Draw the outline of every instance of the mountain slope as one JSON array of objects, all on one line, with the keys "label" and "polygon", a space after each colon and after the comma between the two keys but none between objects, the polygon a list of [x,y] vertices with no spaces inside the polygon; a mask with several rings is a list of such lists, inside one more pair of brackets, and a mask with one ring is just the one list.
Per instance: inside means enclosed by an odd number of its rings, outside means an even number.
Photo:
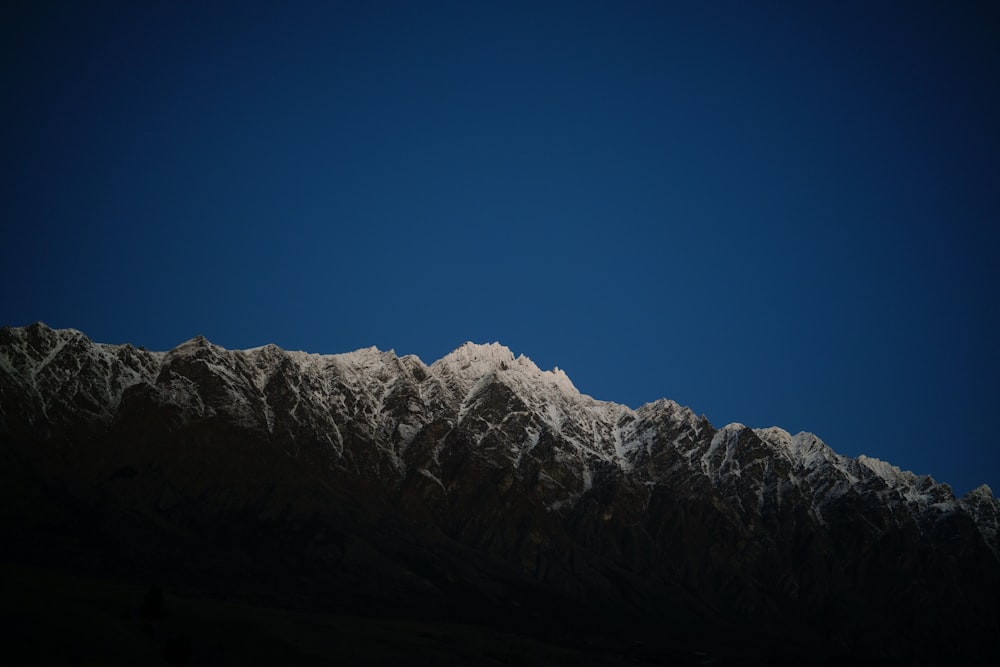
[{"label": "mountain slope", "polygon": [[656,660],[669,642],[674,660],[697,662],[699,657],[816,660],[835,654],[878,659],[972,659],[996,655],[1000,625],[999,503],[985,486],[957,500],[947,486],[864,456],[852,459],[839,455],[812,434],[730,424],[720,429],[673,401],[662,400],[634,409],[581,395],[561,370],[545,371],[500,345],[466,344],[432,364],[371,348],[334,356],[289,352],[273,346],[230,352],[198,336],[166,353],[90,342],[81,332],[37,325],[0,330],[0,434],[6,478],[2,509],[9,557],[77,563],[84,554],[94,568],[119,571],[123,568],[246,591],[286,604],[318,604],[384,614],[461,616],[493,624],[535,625],[557,633],[661,637],[649,650]]}]

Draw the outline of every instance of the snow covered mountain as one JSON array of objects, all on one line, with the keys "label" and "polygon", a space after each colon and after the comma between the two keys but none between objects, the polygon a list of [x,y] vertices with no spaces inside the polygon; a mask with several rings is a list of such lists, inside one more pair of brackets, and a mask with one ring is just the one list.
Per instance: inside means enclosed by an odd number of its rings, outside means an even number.
[{"label": "snow covered mountain", "polygon": [[[2,496],[5,525],[44,542],[86,507],[89,518],[120,542],[108,551],[169,567],[161,545],[214,562],[230,547],[204,541],[223,526],[247,571],[293,557],[310,580],[351,599],[390,599],[401,607],[453,606],[574,616],[581,623],[612,618],[638,626],[682,623],[687,641],[704,643],[726,627],[718,656],[738,644],[757,654],[881,656],[891,658],[995,655],[1000,634],[1000,504],[985,485],[958,499],[948,486],[863,455],[855,460],[838,454],[813,434],[729,424],[719,429],[676,402],[662,399],[635,409],[582,395],[560,369],[545,371],[501,345],[467,343],[433,364],[371,348],[329,356],[286,351],[273,346],[228,351],[199,336],[167,352],[93,343],[81,331],[52,329],[40,324],[0,330],[0,438],[9,481]],[[275,545],[295,535],[294,557]],[[280,536],[273,548],[258,544],[262,533]]]}]

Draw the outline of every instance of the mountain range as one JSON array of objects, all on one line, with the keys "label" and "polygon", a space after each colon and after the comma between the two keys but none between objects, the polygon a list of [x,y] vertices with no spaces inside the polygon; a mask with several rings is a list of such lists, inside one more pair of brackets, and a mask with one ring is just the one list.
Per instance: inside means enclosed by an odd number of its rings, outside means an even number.
[{"label": "mountain range", "polygon": [[[39,578],[74,576],[104,587],[154,584],[178,600],[222,600],[303,614],[427,623],[465,648],[454,664],[822,664],[869,661],[881,664],[989,664],[1000,656],[1000,503],[985,485],[957,498],[949,487],[872,457],[843,457],[813,434],[729,424],[721,427],[666,398],[634,409],[581,394],[562,370],[545,371],[500,344],[465,344],[434,363],[371,348],[331,356],[288,351],[272,346],[229,351],[198,336],[166,352],[92,342],[82,332],[37,324],[0,330],[0,557],[21,577],[28,567]],[[354,654],[372,662],[421,664],[432,649],[414,639],[401,654],[381,654],[390,631],[358,642]],[[485,630],[531,643],[516,661],[454,639]],[[199,664],[216,644],[195,632],[178,651],[162,653],[170,664]],[[286,642],[303,659],[337,652]],[[9,602],[6,616],[20,616],[20,608]]]}]

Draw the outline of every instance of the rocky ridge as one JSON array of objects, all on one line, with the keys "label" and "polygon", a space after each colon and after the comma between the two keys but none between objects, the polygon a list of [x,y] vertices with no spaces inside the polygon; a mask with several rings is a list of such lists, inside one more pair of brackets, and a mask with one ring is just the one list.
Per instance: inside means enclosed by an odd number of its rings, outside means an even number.
[{"label": "rocky ridge", "polygon": [[[326,540],[311,536],[306,561],[338,591],[350,586],[328,571],[363,572],[392,580],[391,595],[446,604],[458,595],[467,604],[522,608],[541,594],[594,612],[662,619],[694,618],[699,628],[742,625],[765,643],[803,638],[848,653],[908,657],[917,645],[928,656],[960,642],[970,657],[998,650],[988,630],[1000,627],[999,503],[985,486],[957,499],[949,487],[874,458],[841,456],[814,435],[730,424],[720,428],[665,398],[636,409],[583,396],[561,370],[545,371],[499,344],[466,344],[432,364],[371,348],[329,356],[286,351],[274,346],[228,351],[199,336],[167,352],[91,342],[83,333],[38,325],[0,330],[0,439],[8,459],[45,489],[64,488],[76,504],[101,508],[104,531],[147,531],[152,523],[173,534],[190,534],[193,517],[206,525],[244,515],[246,534],[286,523],[337,536]],[[388,516],[406,524],[388,538],[381,532]]]}]

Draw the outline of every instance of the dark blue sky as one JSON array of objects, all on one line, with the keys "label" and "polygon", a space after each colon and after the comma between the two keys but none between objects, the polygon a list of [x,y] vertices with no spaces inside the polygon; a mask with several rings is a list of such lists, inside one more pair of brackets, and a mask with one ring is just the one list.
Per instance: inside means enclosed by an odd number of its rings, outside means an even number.
[{"label": "dark blue sky", "polygon": [[953,485],[960,494],[985,481],[1000,491],[1000,455],[996,436],[1000,335],[1000,18],[991,3],[865,2],[444,2],[272,3],[281,9],[242,2],[25,2],[0,20],[0,152],[3,231],[0,240],[0,323],[78,327],[96,340],[167,349],[199,333],[231,349],[268,343],[327,354],[373,345],[432,361],[467,340],[502,342],[547,369],[558,364],[585,394],[636,406],[666,395],[714,421],[814,431],[842,454],[869,454]]}]

